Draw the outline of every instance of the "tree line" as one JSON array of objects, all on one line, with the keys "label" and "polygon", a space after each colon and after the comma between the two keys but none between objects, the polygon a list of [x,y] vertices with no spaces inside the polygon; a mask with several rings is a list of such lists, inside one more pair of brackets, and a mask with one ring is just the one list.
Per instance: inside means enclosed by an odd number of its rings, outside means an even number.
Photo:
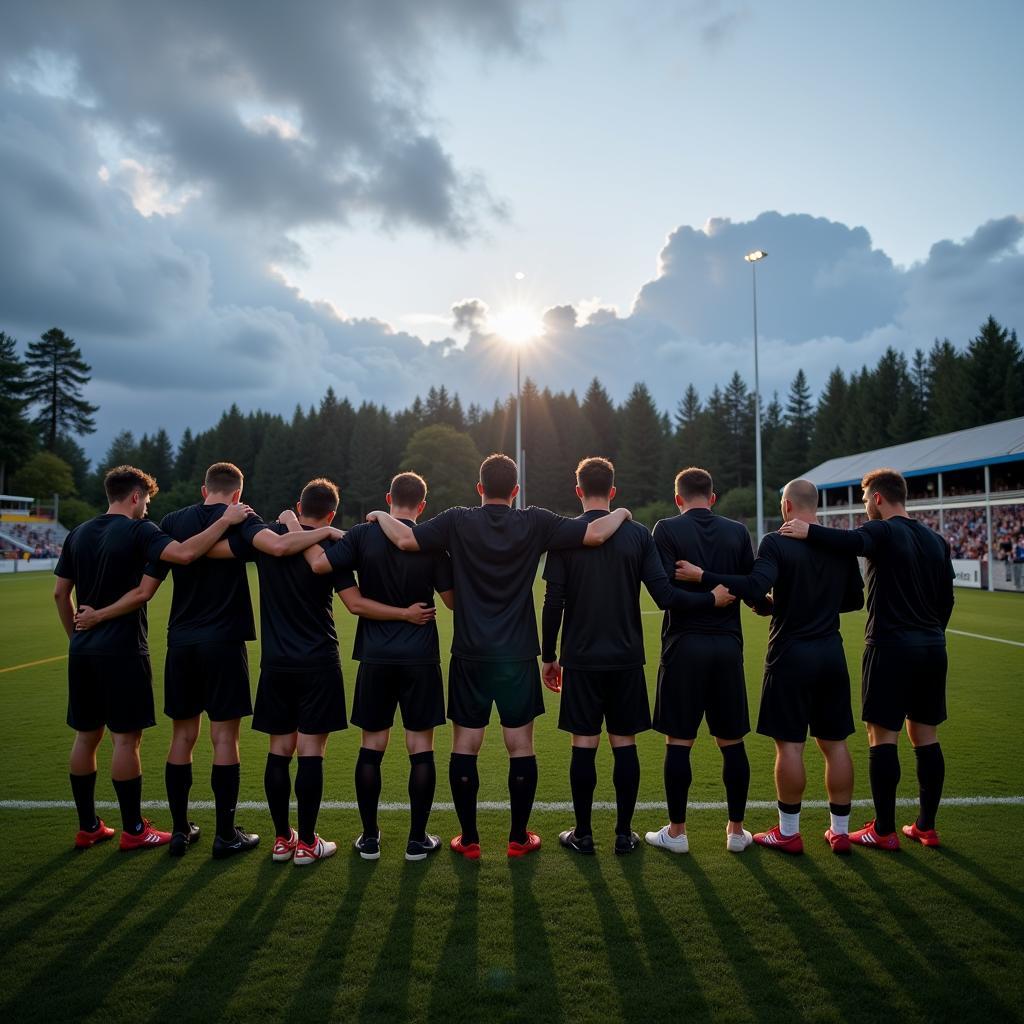
[{"label": "tree line", "polygon": [[[55,327],[18,357],[14,340],[0,331],[3,384],[0,393],[0,474],[11,472],[9,490],[42,498],[60,492],[65,526],[103,507],[102,478],[108,468],[127,461],[155,475],[162,489],[150,508],[153,517],[195,500],[206,465],[226,458],[246,472],[246,500],[270,517],[293,504],[304,481],[325,474],[341,486],[343,520],[350,523],[381,503],[392,474],[403,467],[423,472],[430,486],[428,514],[457,503],[474,504],[478,461],[492,451],[514,452],[515,396],[486,406],[464,403],[442,384],[397,412],[370,401],[355,405],[329,388],[317,406],[297,407],[291,416],[229,407],[214,427],[195,433],[187,428],[176,446],[163,428],[137,436],[120,431],[101,460],[91,468],[77,439],[94,431],[96,408],[82,397],[91,372],[75,342]],[[658,409],[645,383],[636,383],[623,403],[616,405],[599,379],[593,379],[580,398],[575,391],[553,392],[527,379],[521,389],[526,500],[566,513],[577,511],[572,472],[580,457],[601,453],[616,461],[619,496],[645,522],[671,514],[671,480],[679,467],[705,465],[714,475],[722,513],[739,518],[751,516],[755,506],[754,395],[738,371],[703,397],[690,383],[671,413]],[[761,408],[766,507],[773,510],[781,484],[829,458],[1024,415],[1024,355],[1015,333],[990,317],[962,350],[946,338],[908,358],[889,347],[874,366],[847,374],[836,367],[815,402],[803,370],[798,368],[784,399],[775,393]]]}]

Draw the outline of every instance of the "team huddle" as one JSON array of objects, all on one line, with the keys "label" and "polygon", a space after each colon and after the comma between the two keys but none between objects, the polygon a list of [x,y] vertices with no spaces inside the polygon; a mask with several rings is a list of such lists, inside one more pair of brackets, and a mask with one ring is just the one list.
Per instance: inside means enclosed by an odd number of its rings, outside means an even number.
[{"label": "team huddle", "polygon": [[[642,844],[633,822],[641,776],[635,736],[652,728],[666,736],[664,775],[668,825],[646,834],[647,844],[678,854],[690,850],[686,826],[692,748],[704,719],[721,752],[729,852],[741,853],[753,843],[791,854],[801,853],[800,812],[805,783],[803,751],[809,730],[824,756],[830,820],[823,837],[837,854],[857,845],[897,851],[896,794],[900,773],[897,741],[904,725],[915,752],[920,795],[918,816],[901,833],[927,846],[940,845],[935,821],[945,774],[936,728],[946,717],[945,629],[954,604],[948,543],[906,514],[906,482],[895,470],[875,470],[862,480],[868,522],[850,532],[816,526],[817,490],[808,480],[791,480],[782,493],[783,526],[753,550],[745,526],[714,514],[713,480],[703,468],[684,469],[675,478],[676,515],[649,532],[621,508],[611,512],[615,469],[607,458],[584,458],[575,471],[582,516],[570,519],[536,506],[517,510],[518,470],[513,459],[495,453],[480,465],[478,507],[453,507],[420,524],[428,483],[411,471],[394,476],[384,510],[344,533],[331,525],[339,505],[338,488],[326,478],[307,483],[294,509],[268,524],[242,503],[243,473],[232,463],[216,463],[207,470],[200,503],[169,513],[158,526],[144,517],[157,482],[137,467],[117,466],[104,478],[109,510],[70,532],[55,571],[57,612],[70,639],[68,724],[75,732],[69,776],[80,825],[74,843],[83,850],[116,834],[95,814],[96,752],[107,730],[113,741],[111,773],[122,819],[121,850],[166,846],[178,857],[201,837],[189,814],[193,755],[204,712],[210,721],[216,826],[211,855],[222,859],[257,848],[260,838],[237,823],[240,720],[269,737],[263,784],[275,834],[271,857],[303,867],[335,854],[338,845],[317,835],[328,737],[349,724],[333,609],[334,593],[358,620],[352,657],[358,664],[350,721],[362,731],[354,783],[362,830],[352,845],[364,860],[382,855],[378,818],[382,763],[399,710],[409,757],[410,822],[405,858],[422,861],[442,845],[427,829],[435,792],[434,729],[452,721],[449,785],[461,829],[449,848],[470,860],[482,855],[477,823],[478,755],[495,705],[509,759],[509,858],[538,851],[541,838],[528,827],[537,786],[534,722],[544,711],[543,687],[560,694],[559,728],[571,735],[570,783],[575,824],[558,836],[561,846],[580,854],[596,853],[592,820],[597,748],[605,731],[614,756],[615,854],[630,854]],[[750,728],[738,598],[771,621],[757,731],[775,740],[779,823],[756,835],[744,828],[750,769],[743,741]],[[141,734],[156,723],[145,606],[170,572],[173,578],[164,679],[164,712],[173,724],[165,772],[171,831],[161,831],[142,816]],[[864,607],[867,583],[867,622],[862,671],[862,718],[867,724],[874,820],[850,832],[853,768],[846,740],[855,730],[839,614]],[[641,583],[664,614],[653,716],[648,697],[640,600]],[[246,565],[255,561],[259,584],[262,658],[254,705],[252,701],[246,643],[256,638]],[[434,595],[455,613],[446,709]],[[532,588],[542,557],[546,586],[539,643]]]}]

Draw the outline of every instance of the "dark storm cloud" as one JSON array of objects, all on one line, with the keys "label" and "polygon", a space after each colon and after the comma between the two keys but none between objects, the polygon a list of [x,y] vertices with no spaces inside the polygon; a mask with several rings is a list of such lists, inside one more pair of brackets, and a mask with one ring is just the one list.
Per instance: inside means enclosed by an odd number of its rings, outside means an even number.
[{"label": "dark storm cloud", "polygon": [[479,178],[456,167],[432,129],[424,87],[439,40],[460,37],[485,52],[518,51],[527,46],[528,24],[519,2],[492,0],[485,4],[454,0],[246,5],[183,0],[172,3],[77,3],[44,0],[6,10],[0,41],[0,59],[7,70],[31,81],[55,61],[62,62],[73,85],[68,89],[88,105],[82,116],[116,135],[122,147],[156,168],[171,186],[203,188],[221,212],[289,228],[312,223],[344,223],[359,212],[378,216],[387,224],[415,223],[453,235],[464,235],[481,203],[488,211],[494,206]]}]

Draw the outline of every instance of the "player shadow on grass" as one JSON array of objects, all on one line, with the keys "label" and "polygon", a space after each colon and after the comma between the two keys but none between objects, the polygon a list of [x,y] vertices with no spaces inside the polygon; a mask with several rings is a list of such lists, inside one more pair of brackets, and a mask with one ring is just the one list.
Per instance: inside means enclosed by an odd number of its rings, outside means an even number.
[{"label": "player shadow on grass", "polygon": [[[10,1007],[27,997],[34,1015],[43,1015],[48,1001],[59,1002],[77,997],[83,1000],[82,1012],[95,1005],[95,991],[106,989],[118,980],[136,957],[127,955],[135,947],[125,940],[144,927],[151,934],[160,932],[162,921],[154,916],[169,909],[164,904],[145,918],[143,924],[126,929],[123,922],[135,908],[145,904],[146,894],[176,866],[167,858],[144,854],[152,859],[144,866],[134,861],[140,855],[110,851],[106,865],[91,872],[81,888],[96,886],[97,878],[119,869],[139,869],[144,873],[96,919],[71,917],[63,923],[70,926],[72,937],[60,947],[59,952],[32,975],[4,1006]],[[47,907],[37,912],[41,926],[51,930],[56,909],[46,914]],[[82,992],[80,986],[83,972],[87,972],[91,983],[89,992]],[[68,893],[62,890],[59,902],[67,912]],[[45,1014],[58,1019],[68,1015],[66,1009]],[[111,964],[111,950],[120,950],[124,946],[124,958],[114,955]],[[107,936],[117,936],[114,944],[104,945]],[[191,882],[180,891],[191,892]],[[20,928],[29,940],[32,934]],[[103,973],[108,964],[110,974]]]},{"label": "player shadow on grass", "polygon": [[771,1016],[783,1019],[802,1019],[803,1013],[780,985],[776,973],[778,965],[751,941],[747,929],[759,929],[759,921],[743,922],[732,913],[697,859],[690,856],[672,856],[667,861],[692,881],[694,892],[700,903],[730,965],[738,987],[743,991],[749,1008],[772,1007]]},{"label": "player shadow on grass", "polygon": [[[601,924],[604,950],[607,958],[607,965],[617,991],[619,1006],[618,1018],[625,1020],[632,1016],[645,1017],[659,1007],[663,1010],[666,1004],[660,1001],[661,993],[655,994],[660,982],[646,967],[635,940],[604,877],[602,857],[583,857],[569,851],[565,856],[570,857],[581,879],[587,886]],[[641,914],[641,928],[646,933]]]},{"label": "player shadow on grass", "polygon": [[563,1013],[552,952],[541,907],[533,891],[536,875],[540,867],[536,855],[520,860],[510,859],[508,865],[512,891],[512,938],[514,957],[514,972],[513,986],[520,1012],[529,1019],[563,1020]]},{"label": "player shadow on grass", "polygon": [[[315,872],[337,870],[340,862],[347,862],[347,885],[343,888],[337,883],[338,908],[323,933],[318,947],[309,953],[306,973],[288,990],[292,1000],[279,1017],[284,1020],[332,1021],[342,1019],[335,1010],[334,1003],[342,984],[345,964],[366,891],[376,872],[377,864],[364,862],[353,855],[344,857],[340,854],[335,859],[313,868]],[[299,873],[287,865],[293,884]],[[300,890],[293,897],[300,901],[304,898]],[[294,886],[290,885],[284,894],[291,894]],[[282,935],[280,941],[289,942],[289,937]]]},{"label": "player shadow on grass", "polygon": [[[906,876],[897,879],[894,873],[882,874],[870,856],[856,858],[855,868],[879,903],[905,933],[908,942],[926,958],[929,974],[927,985],[916,985],[917,991],[929,991],[929,1001],[934,1005],[943,1007],[943,1013],[953,1017],[961,1014],[995,1021],[1016,1019],[1019,1007],[1007,1004],[966,962],[961,951],[943,939],[944,932],[922,917],[921,911],[905,898],[893,885],[894,879],[912,891]],[[913,865],[912,854],[903,853],[899,862],[888,856],[875,853],[875,857],[900,867]],[[967,901],[968,908],[974,902],[972,898]]]},{"label": "player shadow on grass", "polygon": [[[426,878],[437,866],[436,856],[424,863],[404,863],[394,904],[394,910],[359,1011],[359,1021],[404,1020],[408,1014],[410,976],[413,972],[414,942],[419,891]],[[421,921],[421,944],[430,939],[422,934],[423,926]],[[361,864],[355,864],[355,870],[366,868]]]},{"label": "player shadow on grass", "polygon": [[[458,880],[458,889],[450,917],[450,923],[434,973],[427,1015],[427,1020],[451,1024],[453,994],[457,992],[459,1005],[476,1010],[480,1001],[479,970],[479,940],[478,899],[480,866],[478,862],[468,862],[460,857],[452,863],[452,869]],[[466,1020],[473,1016],[467,1012]]]},{"label": "player shadow on grass", "polygon": [[701,990],[700,984],[691,966],[689,957],[643,881],[643,870],[646,853],[619,861],[622,874],[631,889],[650,962],[650,977],[646,992],[652,1015],[659,1015],[667,1005],[673,1005],[678,1016],[685,1019],[705,1020],[711,1016],[711,1010]]}]

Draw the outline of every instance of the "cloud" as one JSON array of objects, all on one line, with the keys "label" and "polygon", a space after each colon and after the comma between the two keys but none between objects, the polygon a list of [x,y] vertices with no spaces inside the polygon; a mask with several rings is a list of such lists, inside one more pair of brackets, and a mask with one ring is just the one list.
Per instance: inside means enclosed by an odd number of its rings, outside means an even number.
[{"label": "cloud", "polygon": [[462,40],[490,56],[519,52],[528,47],[530,21],[516,0],[491,0],[485,5],[452,0],[304,4],[301,18],[287,5],[263,5],[253,17],[235,5],[178,0],[174,3],[94,4],[85,15],[72,0],[43,0],[7,11],[0,41],[0,65],[9,86],[78,102],[88,123],[104,132],[108,146],[143,169],[157,192],[205,195],[221,216],[248,218],[283,231],[310,224],[344,224],[366,214],[389,226],[412,224],[464,238],[478,217],[501,211],[478,174],[458,168],[437,134],[426,98],[426,85],[441,42]]}]

